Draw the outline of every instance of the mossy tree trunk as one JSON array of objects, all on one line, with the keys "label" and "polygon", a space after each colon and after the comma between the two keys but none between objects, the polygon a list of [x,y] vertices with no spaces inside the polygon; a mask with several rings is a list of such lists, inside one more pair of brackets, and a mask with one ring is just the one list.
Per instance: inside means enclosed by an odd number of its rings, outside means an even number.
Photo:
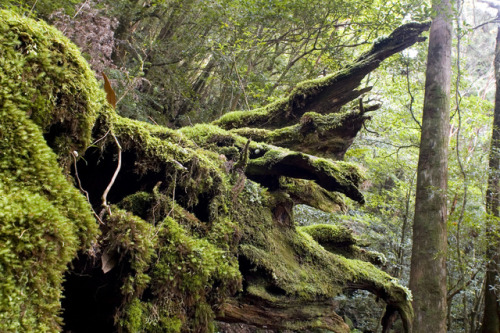
[{"label": "mossy tree trunk", "polygon": [[447,231],[446,225],[447,217],[446,195],[447,185],[447,157],[449,121],[449,107],[451,72],[451,5],[449,0],[435,0],[432,5],[436,15],[432,23],[430,32],[421,138],[419,160],[417,174],[417,182],[415,212],[413,231],[413,243],[410,278],[410,287],[414,296],[413,304],[415,313],[413,328],[415,332],[446,332],[446,271]]},{"label": "mossy tree trunk", "polygon": [[496,333],[500,332],[500,305],[498,299],[498,283],[500,263],[500,252],[498,247],[500,243],[499,224],[499,210],[500,190],[499,186],[500,158],[500,52],[500,26],[497,33],[494,67],[495,67],[496,90],[494,116],[489,161],[489,170],[488,187],[486,197],[486,203],[487,219],[486,223],[487,241],[488,246],[487,251],[487,257],[488,261],[486,271],[485,296],[485,305],[481,331],[485,333]]}]

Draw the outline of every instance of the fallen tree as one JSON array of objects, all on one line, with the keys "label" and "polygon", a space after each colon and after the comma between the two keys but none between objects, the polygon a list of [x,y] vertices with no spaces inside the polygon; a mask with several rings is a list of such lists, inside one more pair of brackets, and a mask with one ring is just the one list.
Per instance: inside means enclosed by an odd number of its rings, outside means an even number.
[{"label": "fallen tree", "polygon": [[212,124],[203,124],[174,130],[122,118],[113,109],[78,50],[56,30],[45,24],[2,11],[0,15],[0,156],[0,274],[0,331],[61,331],[83,332],[92,331],[120,331],[203,332],[213,330],[214,320],[243,323],[276,329],[301,330],[319,328],[346,333],[350,329],[336,313],[334,297],[348,289],[366,289],[387,302],[386,319],[398,311],[407,330],[411,330],[412,311],[409,291],[373,264],[381,263],[377,255],[361,249],[348,229],[327,225],[297,228],[293,220],[293,206],[300,203],[331,212],[345,209],[344,196],[363,203],[359,187],[364,178],[360,167],[340,160],[367,118],[366,112],[375,110],[378,105],[348,104],[371,89],[357,89],[362,79],[386,58],[423,39],[420,35],[429,24],[412,23],[402,26],[340,72],[324,78],[303,83],[282,100],[259,110],[229,113]]}]

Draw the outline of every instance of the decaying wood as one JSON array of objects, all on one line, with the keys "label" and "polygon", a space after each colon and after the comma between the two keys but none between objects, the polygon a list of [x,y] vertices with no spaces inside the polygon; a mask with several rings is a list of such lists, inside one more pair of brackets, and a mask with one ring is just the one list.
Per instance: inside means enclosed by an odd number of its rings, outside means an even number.
[{"label": "decaying wood", "polygon": [[324,329],[339,333],[346,333],[350,332],[350,328],[336,312],[338,307],[333,301],[316,302],[309,304],[298,303],[293,305],[287,304],[281,307],[258,300],[245,300],[241,302],[235,299],[230,299],[220,308],[223,315],[220,319],[226,322],[246,323],[263,328],[277,330],[288,329],[292,327],[297,331],[313,327],[316,329]]},{"label": "decaying wood", "polygon": [[399,27],[387,37],[376,42],[370,50],[359,57],[356,61],[339,72],[317,80],[308,81],[299,86],[286,98],[269,107],[258,115],[250,113],[246,114],[236,123],[229,117],[223,117],[215,123],[226,129],[248,127],[274,129],[296,124],[303,114],[310,111],[322,114],[337,113],[344,105],[371,90],[371,86],[358,89],[364,77],[378,67],[384,59],[426,39],[420,35],[430,27],[430,23],[417,23],[413,22]]},{"label": "decaying wood", "polygon": [[327,165],[315,164],[316,158],[312,156],[300,153],[293,153],[291,152],[282,154],[272,159],[260,158],[250,159],[247,166],[246,173],[249,177],[268,176],[282,177],[280,176],[302,179],[313,180],[323,188],[329,191],[335,191],[343,193],[352,199],[362,203],[364,202],[364,198],[358,188],[360,180],[354,172],[348,174],[347,172],[344,179],[337,173],[333,173],[331,168]]}]

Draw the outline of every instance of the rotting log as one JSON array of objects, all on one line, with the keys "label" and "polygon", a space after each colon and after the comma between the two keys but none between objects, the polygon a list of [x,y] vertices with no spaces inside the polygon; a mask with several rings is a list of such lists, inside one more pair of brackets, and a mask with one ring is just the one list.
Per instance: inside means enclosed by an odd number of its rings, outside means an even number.
[{"label": "rotting log", "polygon": [[[0,331],[157,331],[212,331],[214,319],[247,323],[257,326],[296,330],[322,328],[343,332],[349,329],[335,313],[334,297],[347,289],[367,289],[388,303],[388,315],[399,311],[406,325],[412,319],[411,296],[404,287],[372,264],[374,256],[361,249],[348,231],[324,233],[333,236],[327,240],[311,230],[295,228],[292,207],[301,202],[326,211],[345,210],[344,195],[360,202],[364,200],[359,188],[363,178],[363,171],[355,165],[330,159],[324,156],[342,157],[366,117],[362,107],[350,114],[329,116],[343,105],[369,89],[355,90],[362,78],[387,57],[420,40],[419,34],[429,25],[412,23],[398,29],[343,72],[323,80],[307,82],[296,89],[287,100],[239,117],[239,124],[229,121],[234,114],[224,117],[214,125],[202,125],[174,130],[122,118],[115,113],[78,50],[56,30],[42,23],[1,10],[0,15],[0,78],[3,88],[0,92],[0,155],[0,205],[2,213],[0,260],[3,278],[0,288],[0,300]],[[333,150],[314,144],[303,147],[301,141],[317,132],[317,141],[337,138],[346,142]],[[259,138],[240,128],[244,125],[271,130]],[[330,134],[328,122],[341,119]],[[292,138],[286,134],[298,131],[302,136]],[[105,191],[106,209],[100,206]],[[323,154],[323,159],[313,155],[315,150]]]}]

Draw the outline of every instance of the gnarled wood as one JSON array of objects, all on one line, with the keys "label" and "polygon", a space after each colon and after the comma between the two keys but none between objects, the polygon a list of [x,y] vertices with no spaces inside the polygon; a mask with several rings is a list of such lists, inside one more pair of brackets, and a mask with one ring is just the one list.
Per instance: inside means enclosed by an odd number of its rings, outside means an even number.
[{"label": "gnarled wood", "polygon": [[275,129],[295,125],[305,112],[313,112],[325,114],[338,112],[342,106],[371,90],[371,87],[357,89],[364,77],[378,67],[382,61],[394,54],[426,39],[420,35],[429,28],[431,23],[417,23],[413,22],[401,26],[395,30],[387,37],[375,42],[371,49],[341,71],[319,79],[304,82],[295,88],[288,97],[261,109],[250,111],[229,113],[215,122],[219,126],[226,129],[239,128],[245,127]]}]

